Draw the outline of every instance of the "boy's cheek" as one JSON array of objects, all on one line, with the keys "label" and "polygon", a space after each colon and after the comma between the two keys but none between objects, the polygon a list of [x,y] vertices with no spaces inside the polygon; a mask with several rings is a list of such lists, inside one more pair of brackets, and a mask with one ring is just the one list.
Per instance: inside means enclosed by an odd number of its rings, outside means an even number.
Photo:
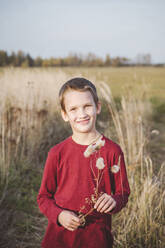
[{"label": "boy's cheek", "polygon": [[94,110],[90,110],[86,112],[87,115],[92,116],[96,115],[98,113]]}]

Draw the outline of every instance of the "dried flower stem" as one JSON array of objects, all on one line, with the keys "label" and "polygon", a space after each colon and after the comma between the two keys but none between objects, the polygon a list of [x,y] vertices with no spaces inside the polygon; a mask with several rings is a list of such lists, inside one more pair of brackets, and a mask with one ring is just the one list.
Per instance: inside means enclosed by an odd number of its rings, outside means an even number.
[{"label": "dried flower stem", "polygon": [[[94,208],[91,208],[84,216],[83,214],[83,218],[87,217],[88,215],[94,211]],[[80,217],[80,219],[81,219],[81,218]]]}]

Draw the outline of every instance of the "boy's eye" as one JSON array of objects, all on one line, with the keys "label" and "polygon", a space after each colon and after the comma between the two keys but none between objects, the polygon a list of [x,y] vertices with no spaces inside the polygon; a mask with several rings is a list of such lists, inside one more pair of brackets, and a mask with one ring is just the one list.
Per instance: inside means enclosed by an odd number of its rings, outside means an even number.
[{"label": "boy's eye", "polygon": [[89,107],[93,106],[89,104],[84,107]]},{"label": "boy's eye", "polygon": [[71,108],[70,111],[75,111],[77,109],[75,108]]}]

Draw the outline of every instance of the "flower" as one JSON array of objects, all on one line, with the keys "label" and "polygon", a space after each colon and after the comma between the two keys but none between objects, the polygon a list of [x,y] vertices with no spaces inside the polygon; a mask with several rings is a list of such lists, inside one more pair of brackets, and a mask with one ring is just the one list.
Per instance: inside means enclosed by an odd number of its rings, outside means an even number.
[{"label": "flower", "polygon": [[91,144],[89,145],[85,151],[84,154],[85,157],[89,157],[92,153],[98,150],[103,146],[104,146],[105,142],[106,141],[101,139],[102,137],[96,142],[97,143]]},{"label": "flower", "polygon": [[160,131],[155,129],[151,131],[151,134],[159,135],[160,132],[158,132]]},{"label": "flower", "polygon": [[100,139],[93,145],[95,150],[99,150],[103,145],[104,147],[105,141],[105,140]]},{"label": "flower", "polygon": [[112,173],[117,173],[120,169],[121,168],[117,165],[113,165],[111,169]]},{"label": "flower", "polygon": [[96,162],[96,167],[100,170],[104,169],[105,165],[104,163],[104,159],[101,157],[99,157]]},{"label": "flower", "polygon": [[87,157],[88,157],[95,151],[93,145],[92,144],[88,146],[84,153],[84,156]]}]

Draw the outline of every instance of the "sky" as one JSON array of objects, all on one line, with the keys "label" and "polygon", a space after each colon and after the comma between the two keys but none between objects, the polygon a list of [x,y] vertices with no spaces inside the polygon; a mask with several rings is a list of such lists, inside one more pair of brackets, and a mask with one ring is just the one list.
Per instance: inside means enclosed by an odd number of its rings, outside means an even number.
[{"label": "sky", "polygon": [[55,57],[63,57],[73,53],[81,54],[85,55],[90,52],[102,57],[109,53],[111,57],[121,56],[133,59],[139,54],[151,54],[153,63],[165,63],[165,0],[0,0],[0,50],[4,50],[9,53],[20,50],[30,54],[33,58],[40,56],[44,58]]}]

